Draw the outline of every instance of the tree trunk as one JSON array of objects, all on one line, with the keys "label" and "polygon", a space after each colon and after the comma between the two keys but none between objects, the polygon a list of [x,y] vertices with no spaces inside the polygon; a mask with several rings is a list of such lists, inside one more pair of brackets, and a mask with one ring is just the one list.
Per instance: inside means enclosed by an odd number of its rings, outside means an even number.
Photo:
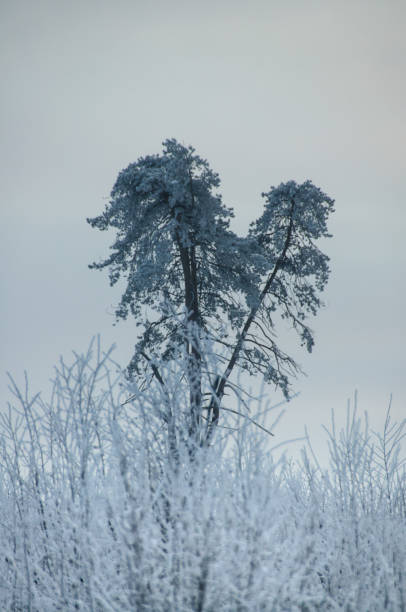
[{"label": "tree trunk", "polygon": [[[184,332],[185,336],[185,344],[188,362],[187,366],[190,395],[190,412],[189,437],[193,445],[199,443],[199,439],[201,420],[201,407],[202,403],[201,380],[201,357],[199,343],[199,320],[200,322],[198,300],[197,281],[196,258],[194,245],[190,246],[183,246],[182,239],[179,230],[176,231],[176,237],[184,278],[186,316],[186,320]],[[175,218],[180,224],[182,221],[183,213],[179,212]]]}]

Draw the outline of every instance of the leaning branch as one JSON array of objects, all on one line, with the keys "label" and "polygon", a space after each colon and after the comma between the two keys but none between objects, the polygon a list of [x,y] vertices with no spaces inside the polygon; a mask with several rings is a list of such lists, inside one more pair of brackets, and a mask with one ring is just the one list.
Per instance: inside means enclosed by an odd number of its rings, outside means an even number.
[{"label": "leaning branch", "polygon": [[164,386],[165,388],[165,384],[156,365],[144,351],[141,351],[140,354],[150,363],[153,373],[163,388]]},{"label": "leaning branch", "polygon": [[261,293],[257,304],[251,310],[248,316],[236,345],[223,375],[218,376],[213,390],[212,399],[209,406],[209,416],[211,416],[211,420],[208,432],[207,439],[211,436],[215,425],[217,424],[219,417],[220,404],[223,397],[226,384],[240,355],[241,351],[249,330],[266,296],[269,292],[271,287],[278,272],[285,260],[286,254],[291,242],[293,227],[293,220],[294,200],[292,200],[290,211],[290,219],[287,233],[283,249]]}]

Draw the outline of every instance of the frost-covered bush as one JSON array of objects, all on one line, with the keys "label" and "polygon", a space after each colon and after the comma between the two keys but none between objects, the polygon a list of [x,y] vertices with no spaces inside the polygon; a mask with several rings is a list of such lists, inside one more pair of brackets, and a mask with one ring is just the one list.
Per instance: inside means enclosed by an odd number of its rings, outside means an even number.
[{"label": "frost-covered bush", "polygon": [[[334,425],[329,433],[331,469],[324,473],[308,450],[299,464],[274,460],[267,448],[270,437],[247,420],[222,422],[231,429],[218,429],[212,444],[191,456],[182,431],[184,396],[188,391],[181,363],[176,371],[165,371],[165,392],[158,382],[140,390],[124,380],[109,356],[94,342],[86,355],[77,355],[70,366],[61,360],[56,370],[52,397],[47,402],[38,395],[30,397],[27,385],[22,393],[13,381],[14,403],[1,417],[0,494],[0,609],[10,611],[65,611],[236,612],[342,610],[358,612],[406,609],[406,478],[399,455],[402,426],[392,425],[388,416],[383,436],[373,436],[353,412],[349,412],[347,427],[338,433]],[[254,417],[261,409],[252,400],[250,416],[261,424],[266,415]],[[247,407],[242,401],[235,411],[244,413]],[[164,420],[169,408],[173,418]]]}]

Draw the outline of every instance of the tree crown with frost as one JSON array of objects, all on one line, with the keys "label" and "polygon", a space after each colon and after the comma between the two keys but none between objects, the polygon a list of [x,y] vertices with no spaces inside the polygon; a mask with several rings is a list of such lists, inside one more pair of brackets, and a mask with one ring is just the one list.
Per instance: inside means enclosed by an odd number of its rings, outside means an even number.
[{"label": "tree crown with frost", "polygon": [[[97,269],[108,268],[112,286],[121,278],[126,279],[126,287],[116,311],[117,319],[133,315],[141,329],[129,370],[131,376],[146,376],[148,371],[165,385],[156,363],[175,358],[178,350],[186,348],[190,389],[191,431],[199,428],[203,413],[207,423],[217,423],[223,395],[234,367],[240,367],[252,374],[260,373],[267,382],[275,383],[288,397],[290,377],[299,369],[295,361],[277,346],[273,318],[275,310],[288,320],[299,335],[301,343],[310,352],[314,343],[313,334],[306,321],[309,314],[315,315],[321,304],[319,294],[325,287],[329,274],[328,257],[315,244],[319,238],[328,237],[327,221],[335,202],[309,181],[299,185],[294,181],[283,183],[262,194],[265,204],[262,216],[252,224],[246,237],[239,236],[229,228],[233,210],[225,206],[217,190],[220,184],[219,176],[210,169],[208,162],[197,155],[192,147],[186,147],[173,139],[164,141],[162,154],[143,157],[120,172],[111,193],[111,200],[101,215],[87,221],[94,227],[103,230],[114,228],[117,234],[110,256],[100,263],[94,263],[89,267]],[[209,372],[205,366],[203,343],[209,338],[221,354],[216,372]]]}]

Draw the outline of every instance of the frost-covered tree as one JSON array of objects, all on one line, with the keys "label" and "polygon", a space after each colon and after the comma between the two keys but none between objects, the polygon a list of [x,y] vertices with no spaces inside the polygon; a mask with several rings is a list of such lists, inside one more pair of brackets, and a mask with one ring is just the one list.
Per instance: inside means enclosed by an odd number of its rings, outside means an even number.
[{"label": "frost-covered tree", "polygon": [[[114,228],[117,233],[110,257],[89,267],[97,269],[108,268],[112,286],[121,278],[126,279],[126,287],[116,311],[118,320],[133,315],[141,329],[128,370],[130,376],[143,379],[153,376],[165,387],[158,364],[179,357],[179,351],[186,355],[189,392],[189,434],[201,443],[208,440],[218,420],[225,391],[235,367],[263,376],[264,380],[281,388],[285,396],[289,397],[290,379],[299,369],[297,363],[279,347],[276,341],[273,316],[276,311],[290,322],[299,335],[301,343],[310,352],[315,341],[306,320],[309,314],[315,315],[321,304],[319,294],[325,286],[329,275],[328,257],[316,245],[317,239],[328,236],[327,221],[335,202],[309,181],[299,185],[291,180],[262,194],[266,203],[262,216],[252,224],[247,236],[241,238],[229,228],[233,211],[224,205],[217,190],[220,184],[219,176],[210,169],[208,162],[197,155],[192,147],[186,147],[173,139],[164,141],[162,154],[143,157],[120,172],[111,194],[111,199],[102,215],[88,220],[92,227],[102,230]],[[208,339],[219,357],[214,371],[208,367],[204,346]]]}]

